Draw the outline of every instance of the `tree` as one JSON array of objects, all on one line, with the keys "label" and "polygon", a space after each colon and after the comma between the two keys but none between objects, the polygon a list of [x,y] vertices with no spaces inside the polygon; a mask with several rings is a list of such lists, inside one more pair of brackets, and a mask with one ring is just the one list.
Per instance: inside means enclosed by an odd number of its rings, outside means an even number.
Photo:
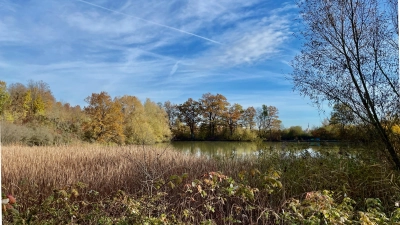
[{"label": "tree", "polygon": [[331,117],[329,121],[329,124],[334,125],[339,127],[340,137],[342,138],[346,138],[346,126],[350,124],[355,123],[355,120],[354,115],[350,108],[343,104],[335,104],[331,113]]},{"label": "tree", "polygon": [[170,102],[171,101],[166,101],[163,105],[163,107],[168,116],[169,126],[171,130],[173,128],[175,124],[174,124],[179,113],[178,110],[177,105]]},{"label": "tree", "polygon": [[220,94],[213,95],[210,93],[205,93],[207,94],[203,94],[201,99],[200,100],[201,103],[203,108],[203,115],[206,119],[209,126],[209,133],[211,137],[214,137],[215,133],[215,129],[217,124],[218,119],[219,121],[226,110],[229,104],[227,101],[226,97]]},{"label": "tree", "polygon": [[148,99],[147,98],[144,104],[144,110],[146,117],[146,121],[148,125],[149,123],[150,129],[149,134],[145,134],[151,136],[153,136],[153,140],[149,143],[160,142],[168,141],[171,135],[171,131],[169,128],[168,116],[164,110],[163,111],[162,106],[161,104],[157,104]]},{"label": "tree", "polygon": [[329,124],[339,125],[343,127],[348,124],[352,123],[355,119],[353,113],[349,107],[343,104],[335,104],[331,113],[331,117],[329,121]]},{"label": "tree", "polygon": [[243,125],[251,130],[255,126],[255,122],[254,120],[256,115],[256,111],[254,107],[250,106],[252,107],[249,107],[243,112],[242,117]]},{"label": "tree", "polygon": [[230,133],[231,137],[233,134],[234,130],[238,125],[238,123],[242,115],[243,111],[242,106],[239,104],[235,103],[235,104],[228,108],[224,114],[224,116],[223,116],[228,126]]},{"label": "tree", "polygon": [[121,110],[123,115],[124,121],[123,125],[125,140],[125,144],[141,144],[147,141],[144,141],[144,134],[149,132],[145,127],[147,123],[145,116],[144,108],[142,104],[139,99],[134,96],[125,95],[125,96],[116,99],[121,106]]},{"label": "tree", "polygon": [[7,91],[7,87],[5,82],[4,81],[0,81],[0,117],[4,114],[5,108],[8,103],[9,103],[10,97],[9,93]]},{"label": "tree", "polygon": [[301,126],[292,126],[285,130],[286,135],[285,133],[284,138],[291,140],[295,139],[296,140],[301,139],[301,138],[306,136],[306,135],[303,130]]},{"label": "tree", "polygon": [[[33,101],[32,100],[32,105],[31,109],[32,115],[44,115],[45,111],[45,103],[40,95],[37,95]],[[30,91],[27,92],[31,93]]]},{"label": "tree", "polygon": [[265,127],[268,131],[269,129],[269,139],[272,140],[272,131],[280,130],[281,122],[278,115],[279,113],[278,109],[274,106],[269,106],[265,109],[267,109],[267,114]]},{"label": "tree", "polygon": [[10,94],[10,103],[9,110],[11,114],[11,121],[15,122],[19,122],[21,123],[26,117],[30,107],[30,103],[32,100],[30,94],[27,89],[23,84],[19,83],[14,83],[16,84],[11,84],[8,89],[8,93]]},{"label": "tree", "polygon": [[279,130],[280,128],[281,122],[279,119],[278,113],[279,113],[278,109],[274,106],[268,106],[263,104],[261,108],[258,109],[257,114],[257,120],[259,131],[260,136],[265,136],[267,135],[267,131],[269,131],[269,138],[271,141],[272,137],[272,131],[275,130]]},{"label": "tree", "polygon": [[327,100],[330,104],[341,103],[350,109],[356,118],[372,126],[378,139],[381,140],[397,169],[400,169],[400,162],[391,135],[390,122],[398,120],[399,116],[400,104],[398,68],[398,30],[393,18],[397,17],[397,11],[390,7],[375,0],[307,0],[299,2],[300,11],[304,22],[304,30],[301,34],[304,38],[304,44],[301,53],[294,59],[292,77],[294,84],[294,89],[299,91],[303,95],[308,96],[315,104],[319,105]]},{"label": "tree", "polygon": [[42,81],[36,82],[30,80],[27,86],[20,83],[13,84],[12,83],[8,89],[10,96],[10,103],[9,108],[10,116],[10,120],[16,122],[24,122],[24,123],[32,121],[38,118],[38,116],[45,116],[46,112],[50,112],[50,109],[52,109],[56,102],[50,90],[49,85]]},{"label": "tree", "polygon": [[83,128],[86,134],[86,138],[90,139],[103,143],[108,143],[112,142],[120,144],[124,142],[125,137],[123,133],[123,116],[121,108],[121,104],[117,101],[112,101],[111,97],[106,92],[102,92],[99,94],[94,93],[84,100],[89,104],[84,109],[85,113],[89,116],[89,121],[86,121]]},{"label": "tree", "polygon": [[42,81],[38,81],[36,82],[32,80],[28,81],[27,90],[28,91],[31,98],[31,102],[29,103],[30,107],[28,111],[28,115],[29,119],[33,119],[36,116],[40,115],[44,116],[46,112],[50,112],[49,111],[56,102],[48,84]]},{"label": "tree", "polygon": [[195,130],[197,126],[197,125],[201,120],[202,107],[200,103],[196,101],[191,98],[190,97],[187,101],[182,104],[178,105],[177,107],[179,111],[179,116],[182,121],[189,127],[191,135],[191,139],[194,140],[195,138]]}]

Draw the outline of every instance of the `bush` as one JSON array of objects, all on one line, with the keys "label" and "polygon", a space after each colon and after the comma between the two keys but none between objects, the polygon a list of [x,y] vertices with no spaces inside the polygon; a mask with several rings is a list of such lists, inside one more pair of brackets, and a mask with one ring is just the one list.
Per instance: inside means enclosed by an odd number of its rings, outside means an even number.
[{"label": "bush", "polygon": [[1,138],[2,144],[6,145],[17,144],[22,144],[23,140],[24,140],[31,136],[32,132],[29,128],[21,125],[16,125],[11,123],[5,122],[3,122],[1,128]]},{"label": "bush", "polygon": [[65,138],[48,127],[40,126],[18,125],[6,122],[2,124],[1,131],[1,136],[2,144],[6,145],[19,144],[31,146],[41,146],[59,144],[64,144],[70,142]]}]

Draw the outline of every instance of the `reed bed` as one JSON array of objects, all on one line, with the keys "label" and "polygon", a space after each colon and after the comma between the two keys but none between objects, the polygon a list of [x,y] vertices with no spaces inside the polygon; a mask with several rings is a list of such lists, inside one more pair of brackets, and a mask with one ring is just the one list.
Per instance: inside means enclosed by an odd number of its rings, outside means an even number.
[{"label": "reed bed", "polygon": [[106,194],[121,190],[131,193],[142,191],[146,183],[175,174],[188,173],[193,176],[215,170],[217,166],[215,162],[199,157],[195,157],[177,152],[170,149],[166,149],[138,146],[110,147],[104,146],[89,145],[85,146],[32,147],[18,146],[2,146],[2,181],[4,190],[17,194],[22,191],[26,194],[40,193],[45,196],[51,193],[54,189],[63,188],[80,182],[99,192]]},{"label": "reed bed", "polygon": [[[341,201],[347,197],[355,200],[354,206],[356,210],[367,210],[368,206],[364,200],[368,198],[380,199],[383,212],[392,212],[395,202],[400,201],[400,175],[386,165],[377,163],[373,157],[368,158],[361,155],[344,156],[333,152],[323,152],[313,155],[302,149],[262,149],[256,155],[243,157],[211,158],[190,155],[172,149],[148,146],[114,146],[80,145],[76,146],[30,147],[22,146],[2,146],[2,193],[10,193],[17,197],[19,216],[25,220],[35,214],[37,223],[60,224],[72,223],[70,218],[80,217],[80,224],[95,224],[102,214],[114,219],[103,224],[115,224],[118,219],[132,218],[135,224],[143,223],[150,218],[166,219],[185,224],[197,224],[206,221],[215,221],[210,224],[235,224],[235,222],[258,224],[281,221],[285,225],[283,212],[288,212],[288,204],[295,199],[304,199],[308,196],[320,196],[319,191],[326,190],[331,192],[332,201]],[[62,205],[55,200],[60,194],[70,200]],[[56,214],[52,210],[58,207],[65,210],[65,214]],[[140,216],[132,216],[136,206],[140,208]],[[93,209],[97,213],[90,218],[86,216],[94,213]],[[293,216],[287,221],[298,221]],[[104,201],[108,201],[108,207],[104,206]],[[40,212],[46,206],[46,213]],[[241,214],[235,214],[239,210]]]}]

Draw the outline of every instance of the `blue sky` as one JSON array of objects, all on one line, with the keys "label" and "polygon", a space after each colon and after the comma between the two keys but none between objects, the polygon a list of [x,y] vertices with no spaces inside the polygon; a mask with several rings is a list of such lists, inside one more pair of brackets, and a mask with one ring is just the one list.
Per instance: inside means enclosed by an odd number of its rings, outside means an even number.
[{"label": "blue sky", "polygon": [[189,98],[198,99],[206,92],[225,95],[230,103],[238,103],[245,107],[251,106],[259,107],[263,104],[276,106],[285,127],[300,125],[304,128],[320,125],[328,113],[323,114],[310,104],[309,100],[292,91],[292,83],[286,79],[291,70],[290,63],[294,56],[300,52],[301,42],[293,35],[300,29],[296,21],[298,14],[294,1],[254,0],[108,0],[70,0],[66,1],[50,0],[31,1],[27,0],[0,0],[0,78],[9,84],[18,82],[26,84],[28,80],[42,80],[48,84],[57,100],[77,105],[85,106],[84,99],[91,94],[106,91],[113,97],[127,94],[136,96],[143,101],[148,98],[156,102],[169,101],[180,104]]}]

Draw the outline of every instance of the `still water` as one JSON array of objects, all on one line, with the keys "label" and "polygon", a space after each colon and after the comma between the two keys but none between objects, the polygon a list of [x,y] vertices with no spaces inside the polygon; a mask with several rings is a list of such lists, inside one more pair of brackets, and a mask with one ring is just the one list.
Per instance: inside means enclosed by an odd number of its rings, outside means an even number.
[{"label": "still water", "polygon": [[299,142],[209,142],[205,141],[197,142],[188,142],[181,141],[175,142],[158,144],[158,146],[166,148],[171,148],[188,154],[192,154],[197,156],[216,157],[239,157],[249,155],[257,155],[260,150],[279,150],[283,151],[290,150],[297,150],[300,152],[308,151],[311,155],[329,151],[330,152],[338,152],[347,149],[355,148],[347,144],[334,142],[330,143],[322,142],[308,142],[310,143],[303,142],[297,143]]}]

